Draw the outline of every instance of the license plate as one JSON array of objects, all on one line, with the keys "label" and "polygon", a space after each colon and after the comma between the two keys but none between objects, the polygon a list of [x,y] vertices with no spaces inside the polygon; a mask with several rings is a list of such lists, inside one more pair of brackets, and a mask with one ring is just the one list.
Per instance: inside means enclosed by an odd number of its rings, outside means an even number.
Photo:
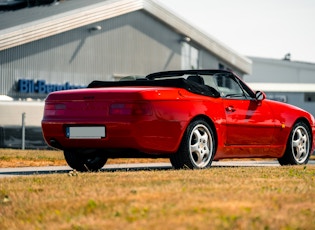
[{"label": "license plate", "polygon": [[88,127],[67,127],[66,130],[66,136],[71,139],[100,139],[105,137],[105,127],[103,126],[90,126]]}]

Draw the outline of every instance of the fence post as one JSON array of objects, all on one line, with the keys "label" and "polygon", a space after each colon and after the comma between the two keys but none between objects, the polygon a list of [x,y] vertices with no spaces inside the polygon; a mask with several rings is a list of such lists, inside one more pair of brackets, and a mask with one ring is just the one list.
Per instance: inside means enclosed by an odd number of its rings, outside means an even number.
[{"label": "fence post", "polygon": [[25,150],[25,120],[26,114],[24,111],[22,114],[22,150]]}]

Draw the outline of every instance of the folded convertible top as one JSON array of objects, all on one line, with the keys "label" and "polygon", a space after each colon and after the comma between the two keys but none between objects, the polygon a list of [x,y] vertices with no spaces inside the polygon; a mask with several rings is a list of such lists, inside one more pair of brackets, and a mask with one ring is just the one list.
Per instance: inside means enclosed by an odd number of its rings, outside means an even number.
[{"label": "folded convertible top", "polygon": [[153,86],[164,87],[171,87],[182,88],[187,90],[193,93],[207,96],[216,97],[220,97],[220,95],[218,91],[211,87],[207,85],[198,84],[198,83],[184,79],[184,78],[167,79],[155,80],[149,80],[146,78],[142,79],[141,79],[129,81],[95,81],[91,82],[88,86],[88,88],[113,87],[136,86],[150,86],[155,87]]}]

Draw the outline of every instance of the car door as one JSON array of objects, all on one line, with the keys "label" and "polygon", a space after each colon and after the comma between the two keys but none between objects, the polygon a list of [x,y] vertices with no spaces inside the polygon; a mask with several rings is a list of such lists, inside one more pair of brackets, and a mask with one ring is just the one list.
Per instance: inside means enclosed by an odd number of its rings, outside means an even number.
[{"label": "car door", "polygon": [[224,78],[217,81],[218,87],[221,94],[226,116],[226,120],[227,130],[225,144],[228,145],[248,146],[253,145],[270,145],[272,141],[275,129],[273,115],[267,101],[261,100],[257,100],[251,96],[251,92],[246,91],[246,87],[242,87],[242,82],[236,78],[224,76]]},{"label": "car door", "polygon": [[253,100],[243,99],[231,99],[227,98],[223,100],[226,116],[227,130],[227,134],[226,145],[270,145],[273,139],[274,131],[274,123],[270,109],[267,103],[264,103],[264,101],[258,102]]}]

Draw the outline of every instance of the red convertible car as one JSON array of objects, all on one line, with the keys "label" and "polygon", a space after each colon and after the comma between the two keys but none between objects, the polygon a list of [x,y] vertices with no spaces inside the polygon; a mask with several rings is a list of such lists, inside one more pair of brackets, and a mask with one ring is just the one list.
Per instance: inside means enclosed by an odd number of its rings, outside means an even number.
[{"label": "red convertible car", "polygon": [[70,167],[80,171],[93,171],[101,169],[109,158],[149,157],[154,158],[169,158],[174,168],[178,169],[183,168],[200,169],[209,167],[213,161],[228,158],[277,158],[281,165],[293,165],[306,164],[315,146],[315,124],[314,117],[309,113],[291,105],[269,100],[262,91],[254,92],[232,72],[219,70],[190,70],[186,71],[169,71],[154,73],[143,78],[116,82],[102,81],[93,81],[87,88],[54,92],[48,95],[46,100],[42,125],[43,134],[46,141],[52,147],[63,150],[65,158]]}]

